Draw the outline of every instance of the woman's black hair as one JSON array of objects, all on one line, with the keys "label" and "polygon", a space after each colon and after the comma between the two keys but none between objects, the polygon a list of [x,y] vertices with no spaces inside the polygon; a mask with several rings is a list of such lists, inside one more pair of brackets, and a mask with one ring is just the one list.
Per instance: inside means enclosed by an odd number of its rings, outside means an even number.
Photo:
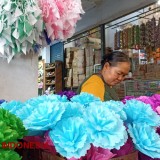
[{"label": "woman's black hair", "polygon": [[101,63],[102,69],[107,61],[111,66],[116,66],[118,62],[130,62],[130,60],[127,54],[124,53],[120,51],[114,51],[110,53],[104,55],[102,60]]}]

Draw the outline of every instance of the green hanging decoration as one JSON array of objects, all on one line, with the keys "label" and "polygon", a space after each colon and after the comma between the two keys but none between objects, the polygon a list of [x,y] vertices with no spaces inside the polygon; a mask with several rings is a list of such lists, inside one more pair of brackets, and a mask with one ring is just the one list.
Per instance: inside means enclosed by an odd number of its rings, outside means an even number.
[{"label": "green hanging decoration", "polygon": [[155,46],[156,50],[158,48],[160,48],[160,17],[158,23],[158,24],[156,28],[155,39]]},{"label": "green hanging decoration", "polygon": [[116,51],[118,47],[117,46],[117,31],[114,35],[114,48]]},{"label": "green hanging decoration", "polygon": [[140,48],[144,48],[146,46],[146,42],[144,41],[146,41],[145,36],[145,24],[143,22],[140,26]]},{"label": "green hanging decoration", "polygon": [[120,49],[123,49],[123,31],[120,31]]},{"label": "green hanging decoration", "polygon": [[36,0],[1,0],[0,11],[0,53],[5,57],[8,59],[8,63],[12,59],[14,55],[19,54],[26,54],[33,50],[34,53],[35,49],[33,49],[37,46],[43,46],[47,43],[44,44],[45,40],[44,33],[43,34],[44,26],[43,21],[41,15],[41,11]]},{"label": "green hanging decoration", "polygon": [[154,16],[151,20],[151,45],[154,49],[155,45],[155,43],[156,39],[155,41],[156,37],[155,39],[156,31],[156,20]]},{"label": "green hanging decoration", "polygon": [[128,48],[131,49],[133,44],[132,43],[133,36],[131,35],[133,35],[132,32],[132,27],[130,28],[128,28]]},{"label": "green hanging decoration", "polygon": [[123,30],[123,47],[124,49],[128,48],[128,28],[127,28]]},{"label": "green hanging decoration", "polygon": [[134,44],[135,48],[139,48],[140,38],[140,32],[139,25],[135,25],[134,28]]}]

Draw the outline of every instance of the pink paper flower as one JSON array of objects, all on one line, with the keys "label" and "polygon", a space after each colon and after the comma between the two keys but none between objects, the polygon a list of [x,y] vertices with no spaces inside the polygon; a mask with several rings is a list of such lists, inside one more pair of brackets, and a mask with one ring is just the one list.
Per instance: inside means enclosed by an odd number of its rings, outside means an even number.
[{"label": "pink paper flower", "polygon": [[101,148],[102,147],[94,147],[92,144],[90,150],[88,150],[87,154],[85,159],[88,160],[109,160],[115,156],[115,154],[113,154],[110,150]]},{"label": "pink paper flower", "polygon": [[74,34],[77,21],[81,19],[80,14],[84,14],[81,3],[81,0],[39,0],[39,4],[42,11],[43,17],[44,22],[45,22],[47,33],[49,38],[53,41],[56,39],[62,40],[66,39],[70,37]]}]

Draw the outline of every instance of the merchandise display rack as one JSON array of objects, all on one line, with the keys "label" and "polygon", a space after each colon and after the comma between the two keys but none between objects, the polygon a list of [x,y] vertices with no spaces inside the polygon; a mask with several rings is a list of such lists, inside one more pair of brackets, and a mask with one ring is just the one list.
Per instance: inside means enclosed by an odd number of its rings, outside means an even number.
[{"label": "merchandise display rack", "polygon": [[62,63],[61,61],[57,61],[53,63],[46,63],[45,66],[45,72],[44,85],[44,89],[45,91],[50,87],[53,92],[53,93],[57,93],[61,91],[62,89]]},{"label": "merchandise display rack", "polygon": [[127,80],[129,81],[124,81],[125,95],[126,96],[136,96],[134,97],[141,96],[149,96],[156,93],[160,93],[160,80]]}]

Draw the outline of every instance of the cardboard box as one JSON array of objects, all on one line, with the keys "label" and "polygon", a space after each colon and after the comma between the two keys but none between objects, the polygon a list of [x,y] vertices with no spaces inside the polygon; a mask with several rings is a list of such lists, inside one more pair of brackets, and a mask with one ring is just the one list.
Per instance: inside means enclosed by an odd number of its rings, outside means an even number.
[{"label": "cardboard box", "polygon": [[65,66],[65,68],[70,69],[72,68],[72,63],[66,63]]},{"label": "cardboard box", "polygon": [[81,74],[85,74],[85,68],[83,67],[79,68],[77,67],[73,67],[73,73],[74,75],[78,74],[76,75]]},{"label": "cardboard box", "polygon": [[73,63],[72,61],[72,67],[75,68],[84,68],[85,64],[81,62],[77,61],[79,62],[74,61]]},{"label": "cardboard box", "polygon": [[73,69],[66,69],[66,76],[68,77],[72,77],[73,73]]},{"label": "cardboard box", "polygon": [[77,51],[79,49],[76,47],[69,47],[65,49],[66,51],[66,53]]},{"label": "cardboard box", "polygon": [[158,72],[156,72],[156,76],[155,77],[156,79],[160,79],[160,71]]},{"label": "cardboard box", "polygon": [[77,75],[73,75],[73,87],[78,87],[79,85],[78,80],[78,76]]},{"label": "cardboard box", "polygon": [[160,72],[160,64],[156,64],[158,65],[155,65],[155,70],[156,72]]},{"label": "cardboard box", "polygon": [[72,63],[73,59],[69,58],[65,58],[65,63],[68,64]]},{"label": "cardboard box", "polygon": [[147,64],[147,72],[155,72],[156,68],[156,65],[154,64]]},{"label": "cardboard box", "polygon": [[78,69],[79,68],[75,67],[73,69],[73,75],[78,75]]},{"label": "cardboard box", "polygon": [[80,57],[84,57],[84,49],[80,49],[75,52],[74,53],[74,58],[75,58],[78,57],[76,58]]},{"label": "cardboard box", "polygon": [[72,77],[65,77],[65,87],[72,87]]},{"label": "cardboard box", "polygon": [[112,160],[138,160],[138,152],[136,151],[132,153],[127,155],[115,158],[110,159]]},{"label": "cardboard box", "polygon": [[86,66],[93,66],[94,64],[94,57],[92,56],[88,57],[86,57]]},{"label": "cardboard box", "polygon": [[94,53],[95,57],[95,64],[101,64],[101,50],[95,50],[95,55]]},{"label": "cardboard box", "polygon": [[94,70],[94,66],[89,66],[87,67],[86,68],[86,77],[87,77],[93,74]]},{"label": "cardboard box", "polygon": [[81,81],[82,81],[86,78],[85,74],[79,74],[78,76],[78,80]]},{"label": "cardboard box", "polygon": [[147,72],[149,73],[145,73],[145,79],[155,79],[156,77],[156,73],[154,72]]}]

